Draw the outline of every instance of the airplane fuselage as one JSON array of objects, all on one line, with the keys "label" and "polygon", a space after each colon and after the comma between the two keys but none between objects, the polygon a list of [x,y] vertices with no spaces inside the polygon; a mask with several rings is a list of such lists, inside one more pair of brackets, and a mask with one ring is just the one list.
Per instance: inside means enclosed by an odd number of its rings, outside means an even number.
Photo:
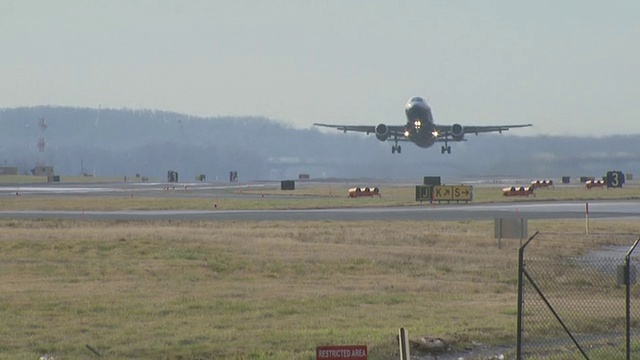
[{"label": "airplane fuselage", "polygon": [[405,125],[405,137],[420,147],[425,148],[431,147],[437,140],[437,134],[432,114],[431,109],[423,98],[419,97],[413,97],[406,103],[405,112],[407,121]]}]

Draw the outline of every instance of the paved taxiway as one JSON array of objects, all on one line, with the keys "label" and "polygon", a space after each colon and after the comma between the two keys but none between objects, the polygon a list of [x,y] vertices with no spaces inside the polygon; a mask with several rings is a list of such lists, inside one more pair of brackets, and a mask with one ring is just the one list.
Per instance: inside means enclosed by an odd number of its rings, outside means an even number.
[{"label": "paved taxiway", "polygon": [[[517,216],[530,219],[579,219],[585,217],[585,202],[541,202],[541,203],[445,205],[433,205],[398,207],[354,208],[294,210],[220,210],[202,211],[180,210],[146,211],[87,211],[83,213],[76,211],[0,211],[0,218],[39,219],[74,219],[97,220],[129,220],[133,221],[156,220],[235,220],[258,221],[302,221],[306,220],[325,221],[387,221],[404,220],[417,221],[432,220],[445,221],[490,220],[499,217],[512,218]],[[589,218],[627,218],[640,219],[640,204],[636,201],[598,201],[589,203]]]},{"label": "paved taxiway", "polygon": [[[155,220],[231,220],[264,221],[390,221],[403,220],[416,221],[429,220],[448,221],[491,220],[498,217],[508,218],[517,216],[532,219],[580,219],[585,217],[585,201],[543,201],[537,202],[504,203],[488,204],[441,204],[394,207],[377,207],[289,210],[235,210],[213,209],[209,211],[180,210],[146,211],[86,211],[82,213],[78,211],[0,211],[0,218],[33,219],[53,219],[122,220],[142,221]],[[95,196],[110,196],[117,193],[130,192],[167,196],[202,196],[202,192],[216,191],[217,196],[237,196],[236,192],[238,188],[249,187],[254,190],[261,187],[268,188],[277,187],[274,183],[258,184],[218,185],[206,183],[180,184],[180,187],[188,187],[194,191],[178,193],[165,190],[166,184],[158,183],[122,183],[106,184],[79,185],[75,184],[7,185],[0,187],[0,196],[6,197],[15,196],[16,191],[24,195],[60,196],[84,194]],[[640,201],[610,200],[589,201],[589,218],[625,218],[640,219]]]}]

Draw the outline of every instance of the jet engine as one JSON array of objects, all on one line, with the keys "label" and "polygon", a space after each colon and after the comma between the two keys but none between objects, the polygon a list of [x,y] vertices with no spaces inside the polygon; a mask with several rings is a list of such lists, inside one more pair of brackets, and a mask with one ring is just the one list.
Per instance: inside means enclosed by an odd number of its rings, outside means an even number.
[{"label": "jet engine", "polygon": [[460,124],[453,124],[451,127],[451,134],[452,138],[456,141],[462,141],[464,138],[464,129],[462,125]]},{"label": "jet engine", "polygon": [[387,140],[387,139],[389,135],[389,130],[388,126],[382,123],[378,125],[377,125],[375,129],[375,133],[378,140],[383,141]]}]

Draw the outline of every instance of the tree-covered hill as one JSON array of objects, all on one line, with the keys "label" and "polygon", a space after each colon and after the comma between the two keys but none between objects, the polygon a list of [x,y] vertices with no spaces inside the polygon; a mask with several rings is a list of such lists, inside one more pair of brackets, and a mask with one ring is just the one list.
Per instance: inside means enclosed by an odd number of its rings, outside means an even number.
[{"label": "tree-covered hill", "polygon": [[[369,177],[393,179],[420,179],[423,175],[462,176],[512,176],[523,177],[598,176],[609,170],[640,173],[640,153],[637,145],[640,135],[623,135],[598,138],[537,136],[521,138],[515,130],[504,134],[470,135],[467,142],[452,144],[452,154],[441,155],[438,147],[423,149],[404,142],[402,154],[391,155],[391,143],[378,142],[373,135],[347,134],[337,131],[324,132],[312,127],[298,129],[266,118],[254,117],[218,117],[204,118],[163,111],[119,109],[98,109],[40,106],[5,109],[0,109],[0,162],[9,166],[18,166],[22,174],[33,167],[40,158],[62,175],[79,175],[81,171],[98,176],[131,176],[135,174],[164,178],[168,170],[178,171],[183,180],[193,180],[197,174],[205,174],[209,180],[228,178],[229,171],[237,170],[241,180],[296,178],[299,173],[309,173],[312,178],[329,177]],[[46,146],[44,154],[39,153],[37,143],[41,133],[37,123],[43,117],[47,125],[44,135]]]}]

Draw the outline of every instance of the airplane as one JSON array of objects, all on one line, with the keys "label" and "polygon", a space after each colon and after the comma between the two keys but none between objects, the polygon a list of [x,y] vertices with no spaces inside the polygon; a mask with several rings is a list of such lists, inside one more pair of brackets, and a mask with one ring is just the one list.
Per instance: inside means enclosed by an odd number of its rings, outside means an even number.
[{"label": "airplane", "polygon": [[458,123],[451,125],[436,125],[433,120],[431,109],[423,97],[413,97],[406,103],[405,112],[407,121],[405,125],[388,125],[381,123],[376,126],[364,125],[340,125],[317,123],[312,124],[316,126],[334,128],[345,132],[349,131],[362,132],[367,134],[375,133],[377,139],[381,141],[394,141],[395,145],[392,146],[392,153],[401,153],[401,147],[397,142],[404,141],[410,141],[422,148],[429,148],[437,142],[445,142],[441,149],[441,153],[451,153],[451,146],[447,143],[452,142],[466,141],[465,134],[476,134],[490,132],[499,132],[506,131],[512,128],[531,127],[531,124],[481,126],[464,126]]}]

